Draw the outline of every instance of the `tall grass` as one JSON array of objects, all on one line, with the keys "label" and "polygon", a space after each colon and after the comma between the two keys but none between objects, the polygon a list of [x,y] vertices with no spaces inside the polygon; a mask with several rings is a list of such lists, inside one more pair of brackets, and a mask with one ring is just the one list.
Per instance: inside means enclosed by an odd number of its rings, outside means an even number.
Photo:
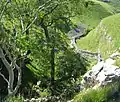
[{"label": "tall grass", "polygon": [[119,102],[120,100],[120,83],[115,83],[108,86],[104,87],[103,87],[96,89],[90,89],[82,91],[81,93],[74,97],[74,102]]}]

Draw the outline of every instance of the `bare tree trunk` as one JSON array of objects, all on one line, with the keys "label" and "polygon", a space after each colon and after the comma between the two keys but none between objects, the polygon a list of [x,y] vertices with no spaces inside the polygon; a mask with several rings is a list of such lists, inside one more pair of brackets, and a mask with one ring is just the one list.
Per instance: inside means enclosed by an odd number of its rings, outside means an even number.
[{"label": "bare tree trunk", "polygon": [[[21,68],[15,63],[10,59],[11,63],[11,64],[8,62],[3,52],[3,50],[0,46],[0,57],[7,70],[9,75],[9,79],[5,78],[5,77],[1,72],[0,74],[4,79],[7,83],[8,85],[8,95],[11,95],[9,96],[14,95],[17,93],[17,92],[21,84],[21,77],[22,73],[21,72]],[[17,69],[18,73],[18,77],[17,84],[15,88],[13,87],[14,85],[14,67]]]}]

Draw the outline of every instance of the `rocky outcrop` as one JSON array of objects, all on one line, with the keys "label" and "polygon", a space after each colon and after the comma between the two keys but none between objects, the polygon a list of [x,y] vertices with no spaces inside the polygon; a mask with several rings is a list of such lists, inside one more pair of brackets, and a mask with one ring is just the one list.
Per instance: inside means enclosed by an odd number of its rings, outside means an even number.
[{"label": "rocky outcrop", "polygon": [[79,37],[84,35],[86,33],[87,27],[85,25],[81,24],[78,25],[74,28],[68,32],[68,37],[73,38],[79,38]]},{"label": "rocky outcrop", "polygon": [[71,40],[70,47],[72,48],[76,47],[74,48],[77,49],[76,40],[79,39],[83,36],[85,36],[87,29],[85,26],[86,25],[81,24],[80,23],[77,27],[68,32],[68,36]]},{"label": "rocky outcrop", "polygon": [[109,58],[104,61],[101,61],[97,63],[97,64],[92,67],[92,69],[87,72],[83,77],[83,78],[82,82],[81,82],[83,86],[87,88],[90,87],[103,86],[109,84],[107,83],[111,83],[115,81],[120,79],[120,69],[119,67],[115,65],[116,59],[120,58],[120,54],[119,52],[115,52],[117,53],[112,54]]}]

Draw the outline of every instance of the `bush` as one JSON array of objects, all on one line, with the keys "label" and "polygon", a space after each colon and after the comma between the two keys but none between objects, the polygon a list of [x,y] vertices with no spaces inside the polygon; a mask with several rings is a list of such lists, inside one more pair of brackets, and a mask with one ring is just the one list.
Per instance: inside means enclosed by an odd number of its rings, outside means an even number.
[{"label": "bush", "polygon": [[14,96],[12,97],[6,97],[6,98],[5,102],[24,102],[24,98],[19,96]]},{"label": "bush", "polygon": [[74,98],[74,102],[119,102],[120,98],[120,84],[116,83],[114,84],[112,84],[112,85],[101,88],[95,89],[91,89],[85,90],[83,91]]}]

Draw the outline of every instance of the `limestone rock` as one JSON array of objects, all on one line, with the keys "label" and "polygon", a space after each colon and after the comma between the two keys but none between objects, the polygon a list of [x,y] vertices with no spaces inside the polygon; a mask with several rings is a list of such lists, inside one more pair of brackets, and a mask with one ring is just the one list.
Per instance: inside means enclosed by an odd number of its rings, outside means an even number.
[{"label": "limestone rock", "polygon": [[92,69],[87,72],[83,77],[83,79],[81,83],[84,87],[95,87],[96,85],[101,86],[108,85],[106,84],[111,83],[115,81],[120,79],[120,68],[118,66],[114,65],[116,61],[114,58],[119,56],[117,55],[120,55],[120,53],[116,52],[117,53],[112,54],[109,58],[104,61],[99,62],[95,65],[92,67]]},{"label": "limestone rock", "polygon": [[111,65],[115,64],[116,61],[110,58],[109,58],[104,62],[107,64],[111,64]]}]

